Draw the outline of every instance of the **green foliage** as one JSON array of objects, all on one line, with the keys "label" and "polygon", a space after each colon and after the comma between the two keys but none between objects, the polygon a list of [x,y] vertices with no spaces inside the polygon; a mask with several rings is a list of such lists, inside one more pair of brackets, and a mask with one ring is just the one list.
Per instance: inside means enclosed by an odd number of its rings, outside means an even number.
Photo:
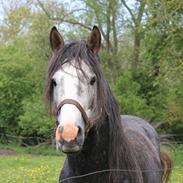
[{"label": "green foliage", "polygon": [[[149,80],[149,84],[152,83],[154,87],[151,87],[151,91],[153,95],[149,99],[149,104],[154,106],[154,114],[158,117],[159,115],[158,121],[162,121],[167,122],[163,129],[167,132],[181,135],[183,130],[183,122],[182,115],[183,117],[182,95],[183,91],[182,89],[183,59],[182,54],[183,48],[182,44],[183,34],[181,34],[183,30],[181,24],[182,26],[181,15],[183,2],[178,0],[174,1],[170,0],[171,1],[158,1],[155,3],[152,1],[148,1],[148,7],[146,10],[149,14],[148,19],[146,23],[146,29],[144,33],[144,38],[142,41],[142,46],[143,54],[141,55],[142,69],[146,71],[151,78]],[[149,86],[147,82],[144,86]],[[144,93],[146,97],[150,96]]]},{"label": "green foliage", "polygon": [[19,6],[21,7],[13,8],[12,7],[11,11],[7,11],[6,15],[5,16],[5,22],[0,28],[1,33],[2,31],[3,37],[2,35],[4,43],[5,42],[12,43],[16,38],[19,34],[24,34],[29,25],[30,21],[30,11],[27,7],[23,6]]},{"label": "green foliage", "polygon": [[33,84],[29,77],[29,73],[31,72],[32,68],[31,64],[25,62],[24,59],[26,60],[26,55],[23,54],[25,53],[18,52],[21,50],[19,50],[15,47],[4,47],[6,48],[1,48],[0,55],[1,53],[1,58],[0,63],[1,61],[0,74],[0,96],[1,100],[0,105],[0,117],[1,115],[0,122],[1,126],[7,126],[10,130],[15,131],[17,130],[17,120],[22,111],[21,105],[22,99],[28,96],[32,93],[33,89]]},{"label": "green foliage", "polygon": [[147,101],[143,96],[139,95],[141,89],[141,85],[136,81],[134,80],[131,72],[127,71],[122,73],[115,83],[113,88],[117,96],[118,101],[120,106],[121,112],[124,114],[130,114],[139,116],[143,117],[147,119],[151,119],[153,115],[153,111],[149,105],[148,106]]},{"label": "green foliage", "polygon": [[169,128],[166,130],[170,133],[176,134],[181,136],[176,137],[178,138],[176,139],[181,139],[183,130],[183,84],[182,86],[183,80],[181,80],[181,83],[177,86],[176,86],[170,90],[168,98],[168,102],[166,112],[164,116],[165,120],[166,118],[169,125]]},{"label": "green foliage", "polygon": [[30,135],[48,137],[50,134],[51,136],[51,130],[54,126],[54,124],[49,118],[45,108],[43,105],[45,103],[42,101],[42,97],[38,94],[35,94],[30,97],[23,100],[22,103],[22,111],[23,109],[22,115],[19,116],[19,124],[18,122],[19,127],[21,130],[21,134],[25,136],[29,136]]},{"label": "green foliage", "polygon": [[[78,2],[72,7],[67,3],[62,3],[53,1],[43,3],[45,10],[40,6],[35,6],[34,2],[30,3],[27,7],[24,2],[12,1],[11,8],[7,9],[3,21],[0,22],[0,66],[0,127],[7,127],[9,132],[13,132],[17,135],[49,137],[53,126],[52,120],[48,117],[42,100],[45,77],[49,58],[51,57],[51,51],[49,47],[49,32],[52,25],[57,24],[65,40],[70,39],[82,38],[88,34],[88,25],[95,24],[99,26],[103,36],[102,47],[100,52],[101,64],[106,77],[116,94],[120,107],[122,113],[140,116],[154,122],[166,122],[162,129],[164,132],[177,134],[181,135],[183,130],[183,82],[182,78],[183,74],[183,43],[182,12],[183,2],[178,0],[137,1],[131,9],[131,16],[124,13],[125,9],[124,4],[119,1],[93,1]],[[146,3],[142,12],[142,16],[138,13],[141,2]],[[76,4],[81,5],[80,10],[76,11]],[[137,49],[135,54],[135,42]],[[136,53],[136,62],[134,59]],[[134,38],[136,35],[136,43]]]},{"label": "green foliage", "polygon": [[[0,60],[1,64],[0,71],[0,97],[1,101],[0,106],[1,111],[0,112],[0,125],[7,128],[8,132],[12,132],[16,135],[35,136],[35,135],[47,138],[50,136],[51,130],[50,130],[53,126],[50,119],[46,114],[46,109],[42,106],[44,105],[40,95],[41,93],[43,96],[43,91],[44,83],[43,79],[45,76],[48,58],[51,53],[49,49],[48,37],[49,33],[50,25],[49,21],[47,21],[46,17],[39,13],[38,16],[34,18],[31,26],[29,32],[25,35],[21,35],[16,34],[15,38],[10,38],[14,41],[12,45],[2,46],[0,49]],[[46,24],[43,22],[49,22]],[[8,28],[11,29],[11,26]]]},{"label": "green foliage", "polygon": [[[41,12],[39,12],[32,15],[32,23],[28,32],[28,36],[29,36],[27,39],[29,46],[28,51],[31,57],[33,54],[33,57],[37,59],[37,63],[35,64],[42,64],[43,67],[44,63],[47,64],[47,62],[49,59],[51,55],[51,50],[49,46],[49,35],[52,24],[52,23],[48,18],[46,15]],[[39,67],[38,67],[39,69],[41,68]]]}]

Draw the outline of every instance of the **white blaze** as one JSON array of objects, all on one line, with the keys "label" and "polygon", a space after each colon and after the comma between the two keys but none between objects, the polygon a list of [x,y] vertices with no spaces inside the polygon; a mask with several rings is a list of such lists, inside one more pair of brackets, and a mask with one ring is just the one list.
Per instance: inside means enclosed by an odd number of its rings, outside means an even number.
[{"label": "white blaze", "polygon": [[[58,106],[60,102],[61,102],[65,99],[71,99],[75,100],[80,103],[80,104],[89,116],[90,118],[91,111],[89,108],[91,104],[91,100],[95,97],[95,94],[96,86],[90,86],[87,79],[83,76],[83,78],[80,82],[80,80],[77,73],[81,71],[75,69],[77,68],[73,66],[75,61],[73,60],[72,62],[66,63],[61,67],[63,68],[59,70],[54,74],[53,78],[56,82],[56,86],[54,88],[54,96],[53,96],[55,104]],[[76,126],[80,126],[84,131],[84,122],[81,114],[77,107],[71,104],[66,104],[62,106],[62,107],[58,117],[58,121],[60,125],[64,126],[65,124],[72,123],[74,122]],[[93,74],[87,65],[83,62],[82,63],[82,67],[87,75],[89,79]]]}]

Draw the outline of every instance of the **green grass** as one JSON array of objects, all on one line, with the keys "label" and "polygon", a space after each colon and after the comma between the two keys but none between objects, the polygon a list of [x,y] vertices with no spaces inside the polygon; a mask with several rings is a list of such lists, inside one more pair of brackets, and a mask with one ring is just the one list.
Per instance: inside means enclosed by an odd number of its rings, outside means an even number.
[{"label": "green grass", "polygon": [[183,145],[180,145],[175,147],[173,153],[172,151],[172,156],[174,165],[172,175],[170,181],[172,183],[183,183]]},{"label": "green grass", "polygon": [[58,180],[60,170],[63,164],[64,159],[63,157],[53,156],[34,156],[28,155],[23,155],[14,156],[6,157],[8,156],[2,157],[0,159],[0,170],[1,168],[0,175],[0,182],[5,183],[24,183],[22,182],[31,183],[56,183]]},{"label": "green grass", "polygon": [[[13,145],[9,146],[0,145],[0,149],[14,149],[17,153],[16,155],[6,156],[0,156],[0,183],[54,183],[58,182],[58,177],[64,161],[64,157],[62,153],[58,152],[51,148],[39,148],[41,147],[33,148],[31,147],[27,148],[23,148],[17,147]],[[174,150],[172,155],[174,160],[174,169],[171,178],[170,183],[183,183],[183,146],[177,146]]]},{"label": "green grass", "polygon": [[0,145],[0,149],[8,150],[12,149],[16,151],[16,155],[4,156],[0,156],[0,183],[54,183],[58,182],[59,174],[63,164],[64,160],[64,155],[60,152],[59,152],[52,148],[34,147],[29,147],[23,148],[17,147],[13,145],[8,146]]}]

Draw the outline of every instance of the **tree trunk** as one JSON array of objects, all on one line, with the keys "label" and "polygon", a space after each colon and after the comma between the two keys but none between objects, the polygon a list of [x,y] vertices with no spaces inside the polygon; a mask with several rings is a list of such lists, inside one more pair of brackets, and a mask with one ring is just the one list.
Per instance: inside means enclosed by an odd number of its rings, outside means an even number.
[{"label": "tree trunk", "polygon": [[137,69],[139,61],[140,49],[140,45],[141,41],[139,31],[138,32],[139,27],[137,26],[135,27],[134,36],[134,56],[132,64],[132,69],[135,71]]},{"label": "tree trunk", "polygon": [[113,53],[116,54],[118,50],[118,42],[117,38],[116,25],[115,19],[116,19],[115,13],[115,9],[113,9],[112,16],[112,22],[113,36]]}]

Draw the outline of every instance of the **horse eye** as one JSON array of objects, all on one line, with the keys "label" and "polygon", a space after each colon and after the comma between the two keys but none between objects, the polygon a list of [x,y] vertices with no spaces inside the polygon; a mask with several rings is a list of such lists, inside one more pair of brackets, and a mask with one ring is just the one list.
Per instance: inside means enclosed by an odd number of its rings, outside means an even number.
[{"label": "horse eye", "polygon": [[53,78],[52,81],[53,86],[56,86],[57,84],[55,80]]},{"label": "horse eye", "polygon": [[90,81],[90,85],[94,85],[95,81],[96,81],[96,77],[94,77],[96,76],[92,77]]},{"label": "horse eye", "polygon": [[58,127],[59,123],[57,119],[55,122],[57,127]]}]

